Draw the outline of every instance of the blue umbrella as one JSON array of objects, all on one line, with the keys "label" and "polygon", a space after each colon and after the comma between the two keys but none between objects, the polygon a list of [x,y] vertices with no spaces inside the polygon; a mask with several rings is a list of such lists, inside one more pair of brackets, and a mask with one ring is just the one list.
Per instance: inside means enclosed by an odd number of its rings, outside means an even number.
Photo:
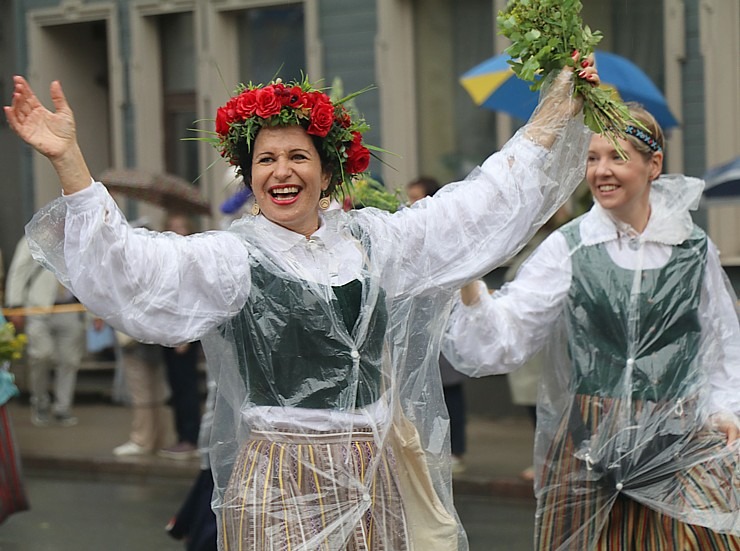
[{"label": "blue umbrella", "polygon": [[[530,83],[517,78],[507,61],[511,58],[506,54],[501,54],[484,61],[461,76],[459,80],[477,105],[496,111],[504,112],[526,121],[535,109],[538,99],[538,93],[529,90]],[[665,129],[676,127],[679,123],[670,111],[662,93],[644,72],[636,65],[627,59],[612,53],[597,50],[594,55],[595,61],[603,86],[614,88],[624,101],[635,101],[640,103],[655,116],[660,125]]]},{"label": "blue umbrella", "polygon": [[703,178],[706,184],[704,195],[707,199],[714,200],[720,200],[730,198],[740,199],[740,156],[733,160],[709,170],[705,174]]}]

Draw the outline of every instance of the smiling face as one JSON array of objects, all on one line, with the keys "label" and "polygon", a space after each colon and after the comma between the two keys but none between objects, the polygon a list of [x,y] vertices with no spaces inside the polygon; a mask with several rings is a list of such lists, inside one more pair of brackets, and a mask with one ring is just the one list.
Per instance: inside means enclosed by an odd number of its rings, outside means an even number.
[{"label": "smiling face", "polygon": [[263,215],[271,221],[295,232],[308,236],[315,232],[319,226],[318,203],[323,191],[329,187],[330,174],[323,170],[320,157],[312,139],[301,126],[289,126],[287,127],[270,127],[261,129],[254,142],[251,169],[251,188]]},{"label": "smiling face", "polygon": [[620,144],[628,156],[628,160],[622,160],[614,147],[604,138],[599,135],[593,135],[588,154],[586,177],[591,191],[596,201],[616,218],[631,225],[637,232],[642,232],[646,226],[650,215],[649,195],[650,183],[660,175],[662,168],[663,155],[661,151],[648,154],[639,152],[629,140],[620,140]]}]

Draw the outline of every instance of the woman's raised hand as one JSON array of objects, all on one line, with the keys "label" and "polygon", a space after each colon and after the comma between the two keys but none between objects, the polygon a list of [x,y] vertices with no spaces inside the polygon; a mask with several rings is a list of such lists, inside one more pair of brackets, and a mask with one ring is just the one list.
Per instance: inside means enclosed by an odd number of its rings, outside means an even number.
[{"label": "woman's raised hand", "polygon": [[77,142],[74,117],[58,81],[52,82],[50,87],[51,97],[55,111],[52,112],[41,104],[26,80],[20,76],[14,76],[14,90],[10,106],[3,106],[9,124],[19,137],[51,161],[60,178],[65,193],[73,193],[90,185],[90,174]]},{"label": "woman's raised hand", "polygon": [[592,55],[582,59],[578,52],[574,52],[573,59],[577,67],[576,71],[570,66],[564,67],[554,79],[549,87],[544,93],[544,98],[529,122],[527,130],[527,136],[534,141],[548,148],[552,146],[560,130],[568,120],[580,112],[583,107],[583,99],[580,94],[573,95],[574,89],[573,78],[581,79],[592,86],[598,86],[600,82],[600,77],[594,65],[594,59]]},{"label": "woman's raised hand", "polygon": [[4,108],[7,119],[11,127],[18,135],[22,139],[46,157],[53,159],[61,156],[76,143],[75,121],[71,110],[66,100],[59,82],[54,80],[50,87],[51,97],[56,112],[52,112],[42,105],[25,79],[20,76],[14,76],[14,89],[11,105]]}]

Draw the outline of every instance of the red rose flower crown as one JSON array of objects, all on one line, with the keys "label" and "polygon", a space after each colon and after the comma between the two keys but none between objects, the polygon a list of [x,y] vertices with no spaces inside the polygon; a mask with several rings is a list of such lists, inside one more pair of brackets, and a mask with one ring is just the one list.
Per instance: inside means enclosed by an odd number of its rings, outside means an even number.
[{"label": "red rose flower crown", "polygon": [[233,165],[239,165],[237,142],[244,141],[250,152],[258,130],[263,127],[298,125],[304,126],[308,134],[319,137],[325,154],[335,169],[333,181],[334,195],[340,188],[343,195],[351,188],[352,178],[366,172],[370,161],[370,147],[362,144],[362,133],[370,129],[364,119],[351,113],[345,106],[345,102],[368,90],[365,89],[334,101],[325,93],[317,89],[306,79],[301,82],[295,81],[285,84],[279,78],[267,85],[240,84],[234,96],[224,105],[218,108],[215,121],[216,138],[212,140],[219,153]]}]

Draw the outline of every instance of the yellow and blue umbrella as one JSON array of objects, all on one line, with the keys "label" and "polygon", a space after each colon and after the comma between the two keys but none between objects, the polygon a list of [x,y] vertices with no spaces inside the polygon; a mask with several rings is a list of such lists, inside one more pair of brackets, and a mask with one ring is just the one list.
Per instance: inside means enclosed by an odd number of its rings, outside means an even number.
[{"label": "yellow and blue umbrella", "polygon": [[[511,58],[506,54],[501,54],[484,61],[461,76],[460,82],[476,104],[494,111],[504,112],[520,119],[527,120],[535,109],[538,99],[538,93],[529,90],[530,83],[517,78],[507,61]],[[603,86],[612,87],[624,101],[633,101],[638,102],[651,112],[661,126],[666,129],[678,126],[678,122],[671,112],[663,95],[653,82],[637,65],[625,58],[612,53],[596,50],[594,58]]]}]

